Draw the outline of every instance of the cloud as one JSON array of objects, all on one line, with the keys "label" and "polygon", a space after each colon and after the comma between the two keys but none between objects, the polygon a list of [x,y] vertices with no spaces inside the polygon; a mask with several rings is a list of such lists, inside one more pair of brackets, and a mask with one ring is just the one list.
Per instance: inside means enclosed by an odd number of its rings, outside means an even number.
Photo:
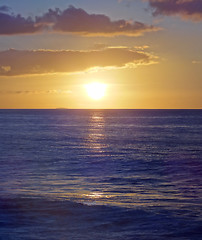
[{"label": "cloud", "polygon": [[41,26],[39,24],[38,27],[30,17],[26,18],[25,18],[20,15],[11,15],[7,13],[4,13],[0,11],[0,35],[5,35],[24,34],[30,34],[38,32],[41,30]]},{"label": "cloud", "polygon": [[82,9],[71,6],[67,9],[61,12],[59,9],[53,10],[50,9],[48,13],[44,14],[44,16],[40,18],[37,18],[37,22],[42,23],[49,23],[53,24],[52,28],[56,31],[62,32],[73,33],[84,35],[104,35],[108,36],[115,35],[129,35],[134,36],[141,35],[145,32],[154,31],[158,30],[156,27],[139,22],[129,22],[123,19],[115,21],[110,20],[108,16],[101,14],[89,14]]},{"label": "cloud", "polygon": [[24,50],[21,51],[12,49],[5,51],[0,51],[0,76],[8,76],[27,75],[38,74],[61,73],[71,73],[85,71],[98,67],[98,68],[119,67],[133,66],[143,64],[149,64],[153,62],[152,56],[147,53],[125,48],[109,48],[101,50],[81,51],[73,51],[65,50],[61,51],[43,50],[34,50],[30,51]]},{"label": "cloud", "polygon": [[33,94],[31,95],[35,94],[33,95],[44,94],[71,94],[71,91],[69,90],[60,90],[52,89],[50,90],[46,90],[42,91],[36,90],[37,91],[30,90],[26,90],[24,91],[20,90],[14,91],[16,90],[12,91],[13,90],[5,91],[0,91],[0,94],[10,94],[25,95],[25,94],[28,95]]},{"label": "cloud", "polygon": [[94,50],[100,50],[108,48],[108,45],[104,43],[95,43],[93,47]]},{"label": "cloud", "polygon": [[193,59],[192,64],[202,64],[202,61],[198,60],[194,60]]},{"label": "cloud", "polygon": [[0,6],[0,12],[9,12],[11,10],[8,6],[2,5],[4,6]]},{"label": "cloud", "polygon": [[186,19],[190,19],[194,21],[201,21],[202,19],[202,1],[200,0],[147,0],[145,1],[149,1],[149,5],[154,9],[153,13],[154,17],[156,15],[180,15],[182,18]]},{"label": "cloud", "polygon": [[[45,13],[41,16],[36,16],[34,20],[30,17],[26,18],[22,17],[20,14],[16,15],[7,13],[0,12],[0,35],[25,34],[30,34],[42,32],[44,30],[51,32],[67,33],[76,34],[87,36],[112,36],[119,35],[138,36],[143,34],[146,32],[150,32],[159,30],[160,29],[152,25],[148,25],[138,21],[132,22],[127,21],[122,19],[116,21],[112,21],[109,17],[103,14],[89,14],[84,10],[80,8],[76,8],[72,6],[71,6],[63,11],[58,8],[54,9],[50,9]],[[6,6],[2,6],[1,8],[5,10],[8,9]]]},{"label": "cloud", "polygon": [[0,73],[5,73],[5,74],[11,71],[11,67],[9,66],[0,65]]}]

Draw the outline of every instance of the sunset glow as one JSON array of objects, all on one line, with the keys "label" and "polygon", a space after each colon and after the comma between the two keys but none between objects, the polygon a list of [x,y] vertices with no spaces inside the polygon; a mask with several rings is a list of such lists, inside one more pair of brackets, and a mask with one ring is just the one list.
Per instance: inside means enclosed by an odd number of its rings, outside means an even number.
[{"label": "sunset glow", "polygon": [[201,55],[202,49],[202,24],[201,0],[172,1],[168,0],[111,0],[95,1],[87,0],[69,1],[59,0],[30,1],[20,0],[2,0],[0,6],[0,80],[1,84],[0,91],[0,109],[47,109],[58,108],[87,109],[91,108],[102,109],[198,109],[202,108],[202,86],[201,82],[202,76],[202,59]]}]

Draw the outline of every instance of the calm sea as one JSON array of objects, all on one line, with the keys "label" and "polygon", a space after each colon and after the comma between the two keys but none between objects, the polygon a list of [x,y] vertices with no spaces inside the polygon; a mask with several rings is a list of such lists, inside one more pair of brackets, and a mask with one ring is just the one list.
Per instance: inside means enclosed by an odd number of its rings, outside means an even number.
[{"label": "calm sea", "polygon": [[191,239],[202,239],[202,110],[58,110],[0,110],[0,240],[83,240],[109,240],[136,240]]}]

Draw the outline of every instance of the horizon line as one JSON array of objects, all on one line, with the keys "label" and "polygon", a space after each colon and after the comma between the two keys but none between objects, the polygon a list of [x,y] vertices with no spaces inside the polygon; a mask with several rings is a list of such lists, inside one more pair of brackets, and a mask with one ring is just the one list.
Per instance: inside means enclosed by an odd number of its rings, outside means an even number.
[{"label": "horizon line", "polygon": [[202,108],[0,108],[0,110],[202,110]]}]

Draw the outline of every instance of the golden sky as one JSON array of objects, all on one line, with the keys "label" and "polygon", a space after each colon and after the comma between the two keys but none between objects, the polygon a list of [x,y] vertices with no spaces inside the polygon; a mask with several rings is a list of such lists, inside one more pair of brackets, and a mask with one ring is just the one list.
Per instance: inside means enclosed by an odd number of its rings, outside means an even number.
[{"label": "golden sky", "polygon": [[[0,5],[0,108],[111,108],[128,108],[132,109],[141,108],[151,109],[178,108],[202,108],[202,2],[198,0],[173,1],[169,0],[104,0],[99,2],[92,0],[57,0],[29,1],[1,0]],[[95,88],[91,90],[95,96],[100,94],[101,98],[92,97],[86,86],[92,83],[98,83],[98,89],[105,88],[105,93],[101,94]]]}]

